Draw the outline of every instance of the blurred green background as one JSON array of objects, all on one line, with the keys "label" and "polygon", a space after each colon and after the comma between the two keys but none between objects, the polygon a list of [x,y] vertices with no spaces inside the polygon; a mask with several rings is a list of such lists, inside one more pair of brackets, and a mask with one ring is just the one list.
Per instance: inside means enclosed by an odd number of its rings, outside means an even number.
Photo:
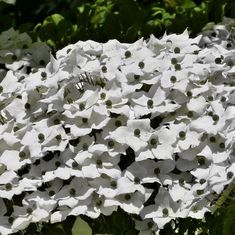
[{"label": "blurred green background", "polygon": [[[56,50],[61,48],[68,44],[83,40],[91,39],[96,41],[103,42],[114,38],[122,42],[133,42],[141,37],[148,38],[151,33],[157,37],[161,36],[166,31],[169,33],[180,33],[187,28],[190,30],[191,36],[195,36],[209,22],[220,22],[223,16],[235,18],[235,0],[38,0],[34,1],[24,0],[16,0],[14,4],[7,4],[5,0],[0,2],[0,32],[6,30],[12,26],[16,29],[20,29],[21,32],[28,32],[35,41],[38,40],[44,41]],[[14,2],[14,0],[9,1]]]}]

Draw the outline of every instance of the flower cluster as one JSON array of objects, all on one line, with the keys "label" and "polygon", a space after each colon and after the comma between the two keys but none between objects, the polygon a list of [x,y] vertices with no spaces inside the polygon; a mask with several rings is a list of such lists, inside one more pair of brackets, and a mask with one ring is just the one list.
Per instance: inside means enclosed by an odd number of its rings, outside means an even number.
[{"label": "flower cluster", "polygon": [[[119,43],[116,39],[103,44],[92,41],[80,42],[68,46],[57,52],[56,56],[50,55],[50,62],[45,66],[39,65],[36,70],[28,73],[21,69],[32,63],[33,59],[28,60],[23,57],[17,62],[5,66],[9,68],[0,84],[0,95],[2,122],[0,126],[0,208],[0,234],[10,234],[26,228],[32,222],[57,222],[65,220],[68,215],[85,215],[96,219],[100,214],[109,215],[119,207],[131,214],[139,215],[143,221],[136,221],[136,228],[140,230],[140,235],[158,233],[171,219],[189,217],[200,218],[214,206],[213,202],[228,184],[234,180],[235,164],[235,121],[234,66],[228,62],[228,58],[234,59],[234,50],[224,48],[217,44],[203,49],[198,46],[202,36],[190,38],[186,30],[180,35],[165,35],[159,40],[152,35],[148,41],[141,39],[132,44]],[[42,47],[29,47],[33,54],[42,53]],[[2,53],[16,55],[17,49],[5,49]]]}]

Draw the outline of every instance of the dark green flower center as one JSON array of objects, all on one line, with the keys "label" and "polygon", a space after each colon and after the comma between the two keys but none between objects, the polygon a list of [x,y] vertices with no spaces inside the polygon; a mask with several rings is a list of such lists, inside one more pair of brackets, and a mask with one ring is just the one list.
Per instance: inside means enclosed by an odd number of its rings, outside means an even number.
[{"label": "dark green flower center", "polygon": [[213,112],[211,110],[210,112],[209,110],[208,115],[212,117],[213,116]]},{"label": "dark green flower center", "polygon": [[153,106],[153,101],[154,100],[150,99],[147,101],[147,106],[150,108],[154,107]]},{"label": "dark green flower center", "polygon": [[170,81],[173,83],[175,83],[177,79],[176,80],[176,76],[171,76]]},{"label": "dark green flower center", "polygon": [[98,159],[97,158],[96,164],[99,166],[103,165],[102,164],[102,160]]},{"label": "dark green flower center", "polygon": [[221,57],[220,59],[219,57],[215,59],[215,63],[218,64],[220,64],[222,62]]},{"label": "dark green flower center", "polygon": [[137,136],[141,135],[140,134],[140,129],[135,129],[134,131],[134,135]]},{"label": "dark green flower center", "polygon": [[88,119],[86,118],[82,118],[82,122],[85,123],[89,122],[88,121]]},{"label": "dark green flower center", "polygon": [[61,162],[60,161],[56,161],[55,164],[56,168],[57,167],[61,166]]},{"label": "dark green flower center", "polygon": [[30,206],[28,209],[27,207],[27,212],[28,214],[32,214],[33,210]]},{"label": "dark green flower center", "polygon": [[106,97],[106,95],[103,91],[100,95],[101,100],[102,99],[105,99]]},{"label": "dark green flower center", "polygon": [[196,193],[197,191],[197,195],[202,195],[204,192],[204,190],[197,190]]},{"label": "dark green flower center", "polygon": [[214,97],[213,99],[213,96],[208,96],[208,100],[211,101],[213,101]]},{"label": "dark green flower center", "polygon": [[118,127],[120,127],[122,124],[120,120],[116,120],[115,122],[115,126]]},{"label": "dark green flower center", "polygon": [[47,73],[45,72],[41,72],[41,76],[42,78],[46,78],[47,77]]},{"label": "dark green flower center", "polygon": [[140,178],[136,177],[135,176],[134,181],[137,185],[138,184],[140,183]]},{"label": "dark green flower center", "polygon": [[211,143],[215,143],[216,141],[216,137],[212,136],[209,138],[209,139]]},{"label": "dark green flower center", "polygon": [[199,165],[204,165],[205,163],[205,157],[201,156],[198,156],[197,159]]},{"label": "dark green flower center", "polygon": [[102,205],[102,200],[97,200],[96,202],[96,206],[99,207]]},{"label": "dark green flower center", "polygon": [[181,65],[179,64],[175,64],[175,70],[181,70]]},{"label": "dark green flower center", "polygon": [[174,53],[180,53],[180,48],[179,47],[175,47],[174,49]]},{"label": "dark green flower center", "polygon": [[109,107],[113,106],[112,105],[112,101],[111,100],[107,100],[106,102],[106,106]]},{"label": "dark green flower center", "polygon": [[142,61],[140,62],[139,62],[138,66],[142,69],[143,69],[145,65],[143,61]]},{"label": "dark green flower center", "polygon": [[113,148],[115,144],[116,143],[112,140],[109,140],[108,143],[108,147]]},{"label": "dark green flower center", "polygon": [[189,111],[188,110],[187,115],[189,118],[193,117],[193,113],[194,115],[193,111]]},{"label": "dark green flower center", "polygon": [[61,141],[62,140],[62,136],[59,134],[60,135],[56,135],[56,139],[57,141]]},{"label": "dark green flower center", "polygon": [[69,193],[72,197],[73,196],[76,194],[76,190],[73,188],[72,187],[69,191]]},{"label": "dark green flower center", "polygon": [[125,194],[124,198],[126,199],[124,200],[128,200],[127,201],[131,199],[131,195],[129,194]]},{"label": "dark green flower center", "polygon": [[26,157],[26,153],[24,151],[20,151],[22,152],[19,152],[19,156],[22,160],[23,159]]},{"label": "dark green flower center", "polygon": [[8,183],[4,185],[6,186],[5,187],[7,191],[11,190],[12,188],[12,184]]},{"label": "dark green flower center", "polygon": [[116,188],[117,186],[117,182],[115,181],[111,181],[110,184],[112,188]]},{"label": "dark green flower center", "polygon": [[40,133],[39,135],[38,133],[38,138],[40,141],[44,141],[45,139],[45,138],[44,134]]},{"label": "dark green flower center", "polygon": [[223,149],[225,148],[225,143],[221,142],[219,145],[220,148]]},{"label": "dark green flower center", "polygon": [[172,58],[171,61],[171,63],[175,65],[176,63],[177,65],[178,60],[176,58]]},{"label": "dark green flower center", "polygon": [[49,196],[51,196],[55,195],[55,191],[51,190],[49,192]]},{"label": "dark green flower center", "polygon": [[72,164],[72,168],[77,168],[79,165],[75,160]]},{"label": "dark green flower center", "polygon": [[14,132],[18,131],[20,128],[17,126],[16,125],[13,129]]},{"label": "dark green flower center", "polygon": [[179,134],[180,139],[181,138],[185,138],[186,134],[184,131],[180,131]]},{"label": "dark green flower center", "polygon": [[28,103],[26,103],[24,107],[26,108],[24,109],[30,109],[31,107],[32,106]]},{"label": "dark green flower center", "polygon": [[212,116],[213,121],[218,121],[219,120],[219,116],[215,114]]},{"label": "dark green flower center", "polygon": [[182,185],[184,184],[185,180],[182,178],[179,179],[179,184]]},{"label": "dark green flower center", "polygon": [[160,174],[160,167],[159,169],[158,167],[154,169],[154,173],[157,175]]},{"label": "dark green flower center", "polygon": [[150,145],[155,146],[157,143],[157,139],[155,138],[151,138],[150,141]]},{"label": "dark green flower center", "polygon": [[186,93],[188,97],[192,97],[192,92],[191,91],[187,91],[187,93]]},{"label": "dark green flower center", "polygon": [[130,51],[126,51],[125,54],[125,56],[126,58],[131,57],[131,52]]},{"label": "dark green flower center", "polygon": [[60,124],[60,120],[58,119],[56,119],[52,122],[56,125]]},{"label": "dark green flower center", "polygon": [[106,73],[107,71],[107,67],[106,66],[102,66],[101,69],[103,73]]},{"label": "dark green flower center", "polygon": [[85,152],[88,148],[88,144],[84,143],[82,147],[82,148]]},{"label": "dark green flower center", "polygon": [[203,184],[207,181],[204,179],[200,179],[199,183],[202,184]]},{"label": "dark green flower center", "polygon": [[226,101],[226,97],[222,96],[220,100],[221,102],[225,102]]},{"label": "dark green flower center", "polygon": [[165,208],[162,210],[163,216],[168,216],[169,211],[167,210],[169,209]]},{"label": "dark green flower center", "polygon": [[12,224],[14,220],[14,218],[13,217],[9,217],[8,220],[9,224]]},{"label": "dark green flower center", "polygon": [[134,75],[134,79],[137,80],[141,79],[140,78],[140,75]]},{"label": "dark green flower center", "polygon": [[85,108],[85,107],[84,103],[80,103],[79,106],[80,111],[84,110]]},{"label": "dark green flower center", "polygon": [[227,178],[230,179],[233,177],[234,173],[230,171],[227,173]]}]

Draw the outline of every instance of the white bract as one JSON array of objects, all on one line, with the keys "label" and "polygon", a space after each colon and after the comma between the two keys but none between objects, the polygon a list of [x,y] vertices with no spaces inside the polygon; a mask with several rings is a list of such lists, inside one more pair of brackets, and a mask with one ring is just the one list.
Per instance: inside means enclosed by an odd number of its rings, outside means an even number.
[{"label": "white bract", "polygon": [[[160,39],[156,39],[152,34],[148,42],[141,39],[131,45],[112,40],[102,44],[91,40],[70,45],[57,52],[55,57],[50,54],[48,47],[41,43],[32,43],[30,38],[11,29],[0,35],[0,62],[5,64],[8,71],[1,70],[0,85],[0,205],[2,209],[0,216],[0,233],[5,235],[27,228],[31,222],[60,222],[70,215],[85,215],[96,219],[100,214],[109,215],[119,207],[128,213],[140,215],[143,221],[136,221],[136,227],[142,235],[159,234],[159,230],[172,219],[185,217],[202,218],[205,212],[213,209],[213,203],[226,186],[234,182],[235,111],[234,78],[235,71],[234,44],[227,38],[216,39],[206,34],[190,39],[187,30],[180,34],[165,35]],[[4,199],[11,199],[17,195],[23,204],[13,204],[6,216]],[[214,29],[217,35],[227,33],[226,26]],[[202,49],[204,39],[209,46]]]}]

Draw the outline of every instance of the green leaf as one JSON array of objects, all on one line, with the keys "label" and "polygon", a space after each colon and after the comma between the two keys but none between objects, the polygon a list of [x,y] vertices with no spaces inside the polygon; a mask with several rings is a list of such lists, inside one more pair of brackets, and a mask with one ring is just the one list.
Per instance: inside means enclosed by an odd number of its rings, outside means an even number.
[{"label": "green leaf", "polygon": [[72,228],[72,235],[92,235],[92,231],[87,222],[83,220],[79,217],[78,216]]},{"label": "green leaf", "polygon": [[14,5],[16,1],[17,0],[0,0],[0,2],[4,2],[8,4],[13,4]]},{"label": "green leaf", "polygon": [[223,235],[230,235],[235,234],[235,223],[234,225],[235,217],[235,202],[234,200],[228,208],[226,212],[226,214],[223,226]]}]

